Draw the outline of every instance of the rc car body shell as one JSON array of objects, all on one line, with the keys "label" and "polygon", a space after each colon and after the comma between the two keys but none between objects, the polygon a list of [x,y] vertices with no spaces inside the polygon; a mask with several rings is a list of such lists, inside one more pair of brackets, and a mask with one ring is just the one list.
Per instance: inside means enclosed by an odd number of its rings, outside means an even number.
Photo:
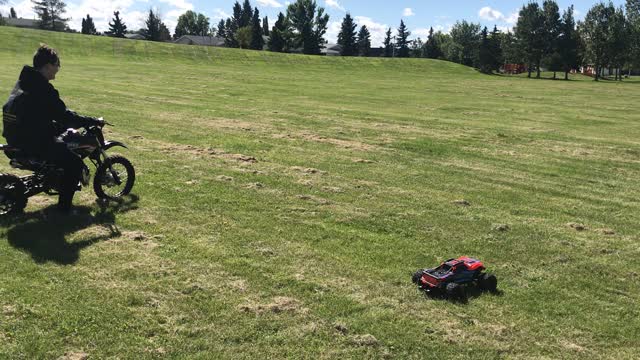
[{"label": "rc car body shell", "polygon": [[464,284],[479,281],[485,268],[483,263],[479,260],[467,257],[462,257],[455,259],[450,259],[444,262],[439,266],[435,268],[427,269],[422,270],[422,275],[418,274],[417,285],[426,290],[445,289],[447,285],[451,283]]}]

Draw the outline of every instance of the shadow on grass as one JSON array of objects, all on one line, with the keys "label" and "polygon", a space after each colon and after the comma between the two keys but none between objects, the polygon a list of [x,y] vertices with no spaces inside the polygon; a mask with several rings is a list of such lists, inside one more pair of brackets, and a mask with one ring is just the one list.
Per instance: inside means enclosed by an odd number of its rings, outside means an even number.
[{"label": "shadow on grass", "polygon": [[433,293],[422,291],[424,295],[427,299],[431,299],[441,301],[447,301],[452,303],[464,305],[468,305],[470,301],[481,296],[496,296],[500,297],[504,295],[504,292],[498,289],[495,291],[481,290],[477,287],[473,286],[474,287],[467,287],[465,290],[465,296],[461,297],[454,297],[442,292],[437,293]]},{"label": "shadow on grass", "polygon": [[[8,227],[7,238],[10,245],[19,250],[29,253],[35,262],[41,264],[51,262],[62,265],[72,265],[78,261],[81,250],[99,242],[104,241],[120,236],[120,232],[116,224],[116,214],[126,212],[137,208],[138,197],[131,196],[118,202],[98,202],[98,211],[92,214],[92,207],[80,206],[74,208],[75,214],[67,215],[59,213],[54,205],[35,212],[27,213],[3,220],[3,224]],[[81,241],[67,242],[67,236],[84,229],[96,225],[106,228],[108,232],[100,232],[95,235],[89,236]]]}]

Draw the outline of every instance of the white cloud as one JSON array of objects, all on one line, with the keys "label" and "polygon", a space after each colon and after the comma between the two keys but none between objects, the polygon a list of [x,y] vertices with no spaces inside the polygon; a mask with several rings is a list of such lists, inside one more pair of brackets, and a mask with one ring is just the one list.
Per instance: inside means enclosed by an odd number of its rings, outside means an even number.
[{"label": "white cloud", "polygon": [[331,21],[327,26],[327,30],[325,38],[328,42],[329,43],[337,43],[338,34],[340,33],[341,29],[341,21]]},{"label": "white cloud", "polygon": [[517,11],[513,13],[508,16],[506,16],[501,12],[492,8],[487,6],[480,9],[477,15],[482,19],[488,21],[494,21],[503,22],[509,24],[513,24],[517,23],[518,18],[519,14]]},{"label": "white cloud", "polygon": [[414,16],[415,14],[411,8],[405,8],[403,12],[403,16],[407,17]]},{"label": "white cloud", "polygon": [[424,40],[428,39],[429,31],[430,33],[430,28],[419,28],[411,31],[412,36],[416,38],[418,38],[418,37]]},{"label": "white cloud", "polygon": [[325,4],[327,7],[337,9],[342,11],[346,11],[346,9],[338,3],[338,0],[325,0]]},{"label": "white cloud", "polygon": [[219,8],[215,8],[217,9],[214,9],[214,14],[212,18],[214,20],[218,20],[218,21],[222,19],[226,20],[226,19],[231,17],[231,15],[226,13],[225,11]]},{"label": "white cloud", "polygon": [[10,8],[13,7],[16,13],[19,18],[30,19],[35,19],[36,16],[33,10],[33,3],[29,0],[24,0],[14,5],[13,2],[4,4],[5,5],[0,6],[0,12],[5,16],[10,13]]},{"label": "white cloud", "polygon": [[257,0],[257,2],[260,6],[267,7],[271,7],[278,8],[282,7],[282,4],[275,0]]},{"label": "white cloud", "polygon": [[[390,29],[388,25],[375,22],[374,20],[368,17],[361,16],[356,16],[354,19],[360,28],[364,24],[368,29],[371,35],[371,41],[373,47],[378,47],[382,46],[385,38],[387,30]],[[392,36],[396,33],[396,29],[392,29]]]}]

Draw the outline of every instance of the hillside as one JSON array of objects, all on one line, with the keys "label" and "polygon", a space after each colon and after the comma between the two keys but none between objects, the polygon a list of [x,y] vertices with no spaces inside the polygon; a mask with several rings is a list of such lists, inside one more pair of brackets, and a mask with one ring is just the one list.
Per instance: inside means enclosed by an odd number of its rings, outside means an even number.
[{"label": "hillside", "polygon": [[[89,188],[75,197],[82,214],[70,219],[50,215],[56,197],[33,197],[24,217],[2,220],[0,230],[0,358],[57,358],[65,354],[87,354],[94,358],[116,357],[329,358],[451,358],[458,354],[484,358],[631,358],[639,352],[640,265],[632,259],[638,257],[640,120],[637,110],[640,94],[638,81],[596,83],[580,77],[568,82],[482,75],[458,64],[424,59],[327,58],[162,44],[0,27],[0,87],[7,95],[40,41],[56,47],[62,55],[62,68],[54,84],[70,107],[87,115],[102,116],[117,126],[107,129],[107,138],[126,142],[131,150],[120,151],[136,165],[138,180],[130,200],[101,209]],[[424,298],[409,281],[413,271],[462,254],[481,258],[498,277],[501,294],[472,297],[467,304]],[[13,172],[4,161],[0,170]]]}]

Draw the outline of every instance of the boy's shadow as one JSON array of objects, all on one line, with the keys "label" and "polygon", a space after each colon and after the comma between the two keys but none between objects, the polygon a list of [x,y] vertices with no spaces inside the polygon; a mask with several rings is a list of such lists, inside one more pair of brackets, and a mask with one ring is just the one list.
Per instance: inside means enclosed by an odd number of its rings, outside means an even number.
[{"label": "boy's shadow", "polygon": [[[121,235],[116,223],[116,213],[137,209],[138,197],[130,196],[126,200],[116,203],[98,203],[99,209],[95,214],[91,213],[92,207],[80,206],[74,208],[75,213],[71,215],[60,214],[53,205],[41,210],[16,216],[2,222],[9,227],[7,234],[8,241],[11,246],[22,251],[29,253],[35,262],[40,264],[51,262],[62,265],[71,265],[78,261],[81,250],[98,242],[105,241]],[[99,231],[78,241],[67,243],[67,236],[92,226],[97,226]]]}]

